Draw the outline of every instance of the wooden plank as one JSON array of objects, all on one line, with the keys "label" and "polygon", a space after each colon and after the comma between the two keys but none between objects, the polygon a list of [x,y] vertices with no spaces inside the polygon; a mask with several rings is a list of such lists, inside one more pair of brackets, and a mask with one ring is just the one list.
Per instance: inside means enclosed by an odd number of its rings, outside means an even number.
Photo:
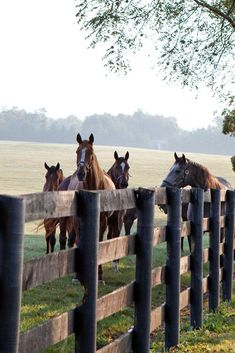
[{"label": "wooden plank", "polygon": [[165,276],[166,266],[161,266],[163,267],[158,267],[153,269],[152,272],[152,287],[154,287],[158,285],[166,283],[165,282]]},{"label": "wooden plank", "polygon": [[162,226],[164,227],[158,227],[154,228],[153,241],[153,246],[155,246],[160,243],[166,241],[166,226]]},{"label": "wooden plank", "polygon": [[99,190],[100,196],[100,211],[103,212],[133,208],[136,206],[134,190],[136,190],[132,188],[126,188],[128,189],[110,190],[112,191]]},{"label": "wooden plank", "polygon": [[182,203],[189,203],[191,200],[191,189],[185,188],[183,188],[181,193],[181,197]]},{"label": "wooden plank", "polygon": [[181,223],[181,237],[185,237],[190,235],[191,233],[191,222],[189,221],[185,221]]},{"label": "wooden plank", "polygon": [[97,321],[99,321],[115,313],[124,309],[128,306],[129,306],[133,303],[134,293],[134,282],[131,282],[125,286],[118,289],[104,296],[103,296],[97,300]]},{"label": "wooden plank", "polygon": [[126,236],[120,237],[105,241],[99,243],[99,253],[98,264],[103,264],[126,256],[135,254],[135,235],[128,235],[130,236]]},{"label": "wooden plank", "polygon": [[180,275],[187,273],[189,270],[190,272],[190,256],[183,256],[185,257],[181,257],[180,262]]},{"label": "wooden plank", "polygon": [[113,342],[98,350],[97,353],[130,353],[130,352],[132,348],[132,343],[133,331],[131,328],[127,333],[121,336],[115,340]]},{"label": "wooden plank", "polygon": [[203,218],[203,231],[206,232],[204,231],[209,231],[210,227],[209,229],[209,223],[210,219],[208,218]]},{"label": "wooden plank", "polygon": [[188,288],[186,289],[180,293],[180,310],[181,310],[190,304],[190,288]]},{"label": "wooden plank", "polygon": [[206,263],[209,261],[209,248],[207,248],[203,250],[203,262]]},{"label": "wooden plank", "polygon": [[55,344],[67,338],[71,334],[73,333],[73,322],[74,310],[71,310],[47,321],[40,325],[35,327],[30,330],[20,334],[19,345],[19,349],[18,353],[39,353],[43,350],[50,346]]},{"label": "wooden plank", "polygon": [[64,276],[75,271],[75,248],[71,249],[65,250],[59,252],[46,255],[37,259],[34,259],[25,263],[24,264],[23,273],[23,277],[22,290],[26,290]]},{"label": "wooden plank", "polygon": [[75,192],[73,191],[56,191],[52,192],[45,192],[30,194],[22,195],[25,201],[25,222],[47,218],[52,218],[63,217],[73,215],[75,215],[76,211]]},{"label": "wooden plank", "polygon": [[155,190],[155,205],[162,205],[160,204],[164,205],[167,204],[166,189],[165,187],[156,187]]},{"label": "wooden plank", "polygon": [[205,278],[204,277],[202,281],[203,283],[203,294],[207,293],[209,289],[208,282],[209,284],[209,276],[208,274]]},{"label": "wooden plank", "polygon": [[151,312],[151,316],[150,331],[151,332],[155,331],[156,329],[164,323],[165,309],[165,304],[163,304],[158,307],[152,310]]}]

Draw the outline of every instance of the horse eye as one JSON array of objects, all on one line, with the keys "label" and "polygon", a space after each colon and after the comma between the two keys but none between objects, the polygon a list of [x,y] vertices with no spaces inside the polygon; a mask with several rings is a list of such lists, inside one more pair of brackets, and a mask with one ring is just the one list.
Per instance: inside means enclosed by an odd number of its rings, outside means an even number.
[{"label": "horse eye", "polygon": [[175,173],[178,174],[180,173],[180,170],[176,170]]}]

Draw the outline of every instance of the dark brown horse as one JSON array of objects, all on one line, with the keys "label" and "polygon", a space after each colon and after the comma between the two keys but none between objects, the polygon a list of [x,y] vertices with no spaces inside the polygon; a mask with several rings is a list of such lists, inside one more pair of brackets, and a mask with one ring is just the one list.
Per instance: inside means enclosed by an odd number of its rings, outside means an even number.
[{"label": "dark brown horse", "polygon": [[[130,168],[128,162],[129,156],[129,152],[127,151],[124,157],[119,157],[117,151],[115,151],[114,154],[115,161],[111,168],[109,169],[107,173],[111,178],[117,190],[118,189],[124,189],[128,187],[129,175],[129,170]],[[125,214],[127,210],[123,210],[119,211],[114,211],[112,215],[108,219],[108,228],[107,239],[111,239],[115,237],[119,237],[123,224]],[[113,267],[116,272],[118,269],[118,260],[113,261]]]},{"label": "dark brown horse", "polygon": [[[53,166],[53,165],[49,167],[45,161],[44,165],[47,171],[45,176],[46,180],[46,181],[43,188],[43,192],[53,191],[57,191],[64,178],[62,169],[60,169],[60,165],[58,162],[56,166]],[[43,223],[45,228],[46,249],[46,253],[54,252],[54,248],[56,241],[56,236],[55,238],[56,230],[56,226],[58,223],[58,219],[48,218],[50,219],[44,219]]]},{"label": "dark brown horse", "polygon": [[[161,185],[163,187],[173,187],[182,188],[188,186],[194,187],[201,188],[205,191],[209,189],[233,189],[230,183],[226,180],[224,178],[212,175],[208,168],[190,160],[183,154],[182,157],[178,157],[176,153],[174,153],[175,161]],[[190,203],[188,208],[187,204],[185,208],[182,212],[183,220],[192,219],[193,215],[190,214]],[[204,207],[204,214],[207,218],[210,214],[210,208]],[[189,239],[189,244],[191,250],[190,238]],[[167,212],[166,208],[164,212]]]},{"label": "dark brown horse", "polygon": [[[76,152],[77,156],[77,165],[76,176],[79,182],[83,189],[90,190],[110,190],[115,189],[115,186],[111,179],[100,167],[96,156],[93,149],[94,137],[92,133],[88,140],[83,140],[78,132],[77,141],[79,145]],[[104,233],[107,227],[107,222],[110,215],[105,212],[100,212],[100,222],[99,241],[103,241]],[[98,278],[101,282],[103,278],[101,264],[98,270]]]}]

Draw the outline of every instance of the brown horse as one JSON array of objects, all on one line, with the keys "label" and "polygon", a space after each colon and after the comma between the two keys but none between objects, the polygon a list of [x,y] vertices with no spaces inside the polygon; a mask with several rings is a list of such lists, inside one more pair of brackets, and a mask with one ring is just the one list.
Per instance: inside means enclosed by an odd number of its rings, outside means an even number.
[{"label": "brown horse", "polygon": [[[111,179],[100,167],[96,156],[93,149],[94,138],[93,134],[90,135],[89,140],[83,140],[78,132],[77,137],[77,141],[79,145],[76,152],[77,156],[77,166],[76,175],[78,180],[81,184],[83,189],[88,190],[110,190],[115,189],[115,185]],[[110,214],[104,212],[100,212],[100,222],[99,241],[103,241],[104,233],[107,227],[107,221]],[[101,264],[98,270],[98,277],[99,281],[102,281],[103,277]]]},{"label": "brown horse", "polygon": [[[111,168],[109,169],[107,173],[111,178],[117,190],[118,189],[124,189],[128,187],[129,175],[129,170],[130,168],[128,162],[129,156],[129,152],[127,151],[124,157],[119,157],[117,151],[115,151],[114,154],[115,161]],[[111,239],[115,237],[119,237],[123,224],[125,214],[127,210],[123,210],[119,211],[114,211],[112,215],[108,219],[108,228],[107,239]],[[113,267],[116,272],[118,269],[118,260],[113,261]]]},{"label": "brown horse", "polygon": [[[53,166],[53,165],[49,167],[45,161],[44,165],[47,171],[45,176],[46,180],[46,181],[43,188],[43,192],[53,191],[57,191],[64,178],[62,169],[60,169],[60,165],[58,162],[56,166]],[[54,252],[54,248],[56,241],[55,232],[56,234],[56,226],[60,220],[56,219],[50,218],[48,219],[44,219],[43,223],[45,228],[46,249],[46,253]]]},{"label": "brown horse", "polygon": [[[163,187],[173,187],[182,188],[188,186],[194,187],[201,188],[205,191],[209,189],[233,189],[230,183],[226,180],[224,178],[212,175],[208,168],[190,160],[183,154],[182,157],[178,157],[176,153],[174,153],[175,161],[171,168],[169,172],[163,181],[161,185]],[[187,205],[182,212],[183,220],[192,219],[193,215],[190,214],[190,203],[188,208]],[[206,206],[211,206],[206,204],[205,203],[204,214],[207,218],[210,214],[210,209]],[[188,238],[189,242],[190,249],[191,249],[190,238]],[[163,211],[167,212],[166,207]]]}]

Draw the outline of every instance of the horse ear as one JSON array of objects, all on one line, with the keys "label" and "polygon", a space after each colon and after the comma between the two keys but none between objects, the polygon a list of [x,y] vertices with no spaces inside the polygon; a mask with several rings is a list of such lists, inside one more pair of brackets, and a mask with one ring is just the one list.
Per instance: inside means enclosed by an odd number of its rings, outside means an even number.
[{"label": "horse ear", "polygon": [[77,137],[77,141],[80,145],[82,143],[82,139],[80,134],[78,132]]},{"label": "horse ear", "polygon": [[115,160],[118,160],[118,154],[116,150],[114,153],[114,156]]},{"label": "horse ear", "polygon": [[185,154],[182,154],[183,163],[186,163],[186,159]]},{"label": "horse ear", "polygon": [[125,160],[127,161],[129,158],[129,152],[127,151],[125,155]]},{"label": "horse ear", "polygon": [[47,170],[49,169],[49,167],[45,161],[44,165]]},{"label": "horse ear", "polygon": [[92,133],[89,137],[89,143],[92,145],[94,142],[94,136]]},{"label": "horse ear", "polygon": [[179,157],[178,157],[176,152],[174,152],[174,155],[175,161],[178,161]]},{"label": "horse ear", "polygon": [[60,163],[57,163],[56,168],[56,170],[59,170],[60,168]]}]

